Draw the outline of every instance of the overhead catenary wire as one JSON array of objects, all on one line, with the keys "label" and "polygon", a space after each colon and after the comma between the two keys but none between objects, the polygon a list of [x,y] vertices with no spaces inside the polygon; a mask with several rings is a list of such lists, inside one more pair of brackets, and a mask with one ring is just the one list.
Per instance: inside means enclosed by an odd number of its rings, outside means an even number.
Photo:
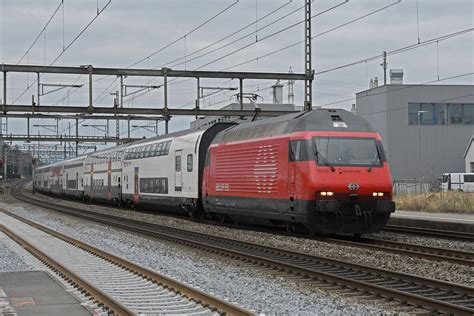
[{"label": "overhead catenary wire", "polygon": [[[212,21],[238,4],[240,0],[237,0],[232,3],[221,10],[192,29],[181,36],[160,48],[156,50],[150,54],[140,59],[125,68],[129,68],[134,66],[144,61],[149,59],[167,48],[168,48],[195,32]],[[95,103],[100,102],[106,97],[107,97],[110,92],[110,88],[117,82],[117,78],[114,79],[109,85],[94,101]],[[58,104],[64,100],[67,96],[69,91],[67,91],[63,96],[57,103]],[[108,76],[99,79],[95,81],[103,80],[108,77]],[[80,76],[74,81],[76,82],[79,80]],[[115,86],[113,89],[116,89],[116,84]]]},{"label": "overhead catenary wire", "polygon": [[[325,31],[315,35],[311,37],[311,40],[341,28],[348,25],[356,22],[372,15],[387,9],[401,2],[401,0],[397,0],[396,2],[390,4],[375,10],[356,18]],[[262,59],[297,46],[306,42],[302,40],[297,42],[296,42],[265,54],[258,57],[247,60],[233,65],[224,69],[226,70],[244,65],[255,61],[258,59]]]},{"label": "overhead catenary wire", "polygon": [[[271,11],[260,18],[256,21],[252,22],[229,34],[203,47],[192,52],[186,54],[186,58],[186,63],[190,61],[197,59],[196,58],[190,59],[188,58],[205,50],[214,46],[219,43],[224,41],[241,32],[247,29],[258,22],[263,20],[276,13],[285,7],[289,5],[293,1],[289,1]],[[174,64],[175,62],[182,61],[185,57],[183,56],[176,59],[167,62],[153,68],[153,69],[157,69],[166,66],[174,67],[178,65],[182,65],[184,63]],[[116,80],[114,80],[97,99],[99,103],[111,90],[108,90],[113,86],[112,90],[116,89],[117,85]],[[285,16],[285,17],[296,12],[304,7],[304,5],[295,10],[294,10]],[[208,52],[198,57],[200,58],[214,52],[215,51]],[[173,43],[177,42],[183,38],[181,37],[172,42]],[[167,45],[159,50],[161,50],[172,45]],[[250,35],[248,34],[238,40],[245,38]],[[251,36],[254,33],[250,33]],[[235,43],[236,41],[232,42]]]},{"label": "overhead catenary wire", "polygon": [[[89,23],[83,28],[81,30],[69,43],[60,53],[49,65],[50,66],[51,66],[56,63],[71,46],[79,39],[82,35],[93,23],[104,11],[110,4],[112,0],[109,0],[98,12],[97,10],[97,15],[93,17]],[[14,103],[20,99],[29,89],[30,88],[26,88],[13,102]],[[36,83],[39,79],[35,79],[32,84]]]},{"label": "overhead catenary wire", "polygon": [[[193,55],[213,46],[247,29],[256,23],[252,22],[245,26],[220,39],[197,50],[186,55],[188,58]],[[104,91],[96,100],[101,101],[111,92],[111,87],[114,86],[112,90],[117,88],[116,78]],[[289,1],[271,11],[260,18],[257,22],[269,17],[282,9],[291,3],[293,1]],[[182,65],[184,62],[173,65],[169,65],[174,62],[182,60],[185,58],[180,56],[180,58],[170,61],[159,66],[152,68],[157,69],[166,66],[174,67],[178,65]],[[305,7],[303,5],[294,10],[280,18],[280,20],[289,16],[295,13]],[[145,91],[131,98],[131,102],[132,101],[141,96],[149,92],[150,91]],[[237,41],[243,38],[245,38],[254,34],[253,32],[252,32],[238,39]],[[175,83],[176,79],[171,79],[167,84],[171,85]],[[274,24],[275,22],[270,23],[260,29],[260,30],[264,29],[269,26]],[[199,58],[214,52],[213,50],[212,52],[208,52],[200,56]],[[177,82],[177,83],[187,81],[191,79],[185,79]],[[191,59],[186,59],[187,62],[197,59],[195,58]],[[179,41],[182,37],[174,41],[175,42]],[[235,43],[236,41],[231,42]]]},{"label": "overhead catenary wire", "polygon": [[175,44],[186,37],[190,35],[204,26],[233,7],[238,3],[239,3],[239,0],[236,0],[236,1],[229,5],[225,8],[206,20],[194,28],[178,38],[150,54],[143,58],[133,63],[126,68],[128,68],[132,67],[154,56],[169,47]]},{"label": "overhead catenary wire", "polygon": [[46,29],[49,25],[55,16],[58,12],[60,8],[64,5],[64,0],[61,0],[56,8],[51,15],[48,20],[39,33],[35,38],[27,49],[26,51],[18,61],[17,64],[21,63],[22,60],[28,55],[30,51],[34,46],[40,38],[42,34],[46,32]]},{"label": "overhead catenary wire", "polygon": [[[149,59],[159,53],[172,46],[182,40],[187,38],[187,37],[200,29],[209,23],[235,6],[241,0],[237,0],[232,3],[209,18],[202,22],[197,26],[192,29],[174,40],[156,50],[150,54],[134,62],[126,67],[127,68],[133,67],[142,62]],[[104,91],[104,92],[97,97],[95,101],[99,102],[110,93],[110,88],[115,84],[114,88],[111,89],[116,89],[117,83],[116,85],[117,79],[115,78]],[[106,76],[95,81],[103,80],[110,76]],[[190,55],[185,53],[188,57]]]},{"label": "overhead catenary wire", "polygon": [[[315,35],[310,39],[312,40],[317,37],[324,35],[348,25],[355,22],[387,9],[401,2],[398,0],[397,1],[377,9],[369,12],[363,15],[344,23],[320,33]],[[267,57],[274,54],[290,48],[305,42],[304,40],[284,47],[272,52],[266,54],[226,68],[222,70],[228,70],[250,62],[256,61],[256,60]],[[200,69],[213,63],[217,61],[227,57],[252,45],[256,43],[251,43],[249,44],[221,57],[217,58],[210,62],[195,69],[196,70]],[[327,9],[315,14],[310,18],[313,18],[336,8],[348,2],[345,1]],[[269,34],[265,39],[277,34],[285,29]],[[189,79],[184,79],[174,83],[179,83],[191,80]]]},{"label": "overhead catenary wire", "polygon": [[[251,43],[237,49],[225,55],[215,59],[209,62],[194,69],[195,70],[201,69],[207,66],[230,56],[251,46],[256,44],[256,42],[251,42]],[[258,39],[258,43],[290,29],[304,22],[303,20],[286,27],[282,29],[272,33],[262,38]],[[348,1],[346,0],[329,8],[319,12],[311,16],[311,20],[312,19],[321,15],[337,8],[342,5],[347,3]],[[265,29],[269,26],[274,24],[282,19],[287,17],[290,15],[295,13],[299,10],[305,6],[301,6],[280,18],[258,29],[259,30]],[[212,52],[219,50],[224,47],[226,47],[244,38],[254,35],[254,30],[252,32],[218,48]],[[168,84],[174,84],[181,83],[192,79],[184,79],[177,82],[176,78],[169,81]],[[137,98],[148,92],[146,90],[144,93],[136,96],[133,99]],[[188,59],[188,62],[196,59],[202,57],[199,56],[192,59]],[[172,67],[182,64],[183,63],[172,65]],[[387,6],[386,7],[392,6],[394,4]],[[160,66],[155,68],[160,68]],[[223,70],[230,69],[227,68]],[[380,9],[376,11],[380,11]],[[204,54],[207,55],[208,53]]]},{"label": "overhead catenary wire", "polygon": [[[418,84],[416,84],[404,85],[398,88],[386,91],[383,91],[375,93],[371,93],[370,96],[377,95],[386,94],[402,90],[409,89],[420,86],[428,85],[442,81],[446,81],[474,75],[474,72],[469,72],[471,73],[466,73],[438,79],[428,81]],[[355,99],[357,98],[350,98],[346,99],[323,104],[322,104],[316,106],[323,107],[348,102],[357,100]],[[361,98],[365,98],[366,97],[370,95],[366,96],[361,96]],[[386,110],[384,110],[380,112],[384,112]]]},{"label": "overhead catenary wire", "polygon": [[[455,37],[474,31],[474,28],[468,28],[462,30],[447,34],[443,35],[418,43],[412,44],[395,49],[390,51],[386,51],[388,56],[397,54],[414,49],[446,40]],[[342,65],[322,70],[315,73],[315,75],[318,75],[333,71],[338,70],[359,64],[375,60],[382,58],[383,54],[378,54],[373,56]]]}]

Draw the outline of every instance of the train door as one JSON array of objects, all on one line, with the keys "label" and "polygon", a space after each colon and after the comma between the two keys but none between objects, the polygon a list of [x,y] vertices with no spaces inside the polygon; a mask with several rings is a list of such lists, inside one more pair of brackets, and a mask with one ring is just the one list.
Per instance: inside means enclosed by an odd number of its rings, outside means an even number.
[{"label": "train door", "polygon": [[94,195],[94,188],[95,190],[94,183],[94,164],[92,161],[90,164],[90,184],[89,189],[90,197],[93,197]]},{"label": "train door", "polygon": [[139,167],[135,167],[134,170],[134,188],[133,201],[136,203],[140,202],[139,201]]},{"label": "train door", "polygon": [[107,196],[108,200],[111,200],[112,198],[112,161],[110,157],[108,160],[107,181]]},{"label": "train door", "polygon": [[297,145],[300,143],[297,141],[291,141],[289,142],[288,169],[288,192],[290,201],[293,201],[295,197],[296,191],[296,184],[297,164],[294,162],[296,161]]},{"label": "train door", "polygon": [[175,153],[175,191],[182,191],[182,150],[176,150]]}]

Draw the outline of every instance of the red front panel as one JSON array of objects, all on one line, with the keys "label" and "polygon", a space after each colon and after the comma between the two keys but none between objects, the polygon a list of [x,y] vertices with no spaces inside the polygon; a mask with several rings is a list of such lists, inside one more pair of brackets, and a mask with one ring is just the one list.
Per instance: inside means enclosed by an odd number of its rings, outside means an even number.
[{"label": "red front panel", "polygon": [[[311,155],[307,161],[289,161],[289,140],[310,139],[315,136],[370,137],[380,141],[380,137],[377,133],[317,132],[299,132],[272,138],[213,145],[210,148],[210,165],[206,167],[204,177],[203,194],[211,196],[231,196],[265,198],[305,200],[311,200],[322,198],[317,194],[322,191],[330,191],[335,193],[334,197],[347,197],[353,193],[363,196],[371,197],[373,192],[383,192],[387,194],[382,198],[391,198],[392,184],[388,163],[385,162],[383,166],[370,168],[366,167],[346,166],[335,167],[334,172],[329,166],[318,166],[315,161],[315,157]],[[355,192],[347,186],[351,183],[356,183],[361,187]]]}]

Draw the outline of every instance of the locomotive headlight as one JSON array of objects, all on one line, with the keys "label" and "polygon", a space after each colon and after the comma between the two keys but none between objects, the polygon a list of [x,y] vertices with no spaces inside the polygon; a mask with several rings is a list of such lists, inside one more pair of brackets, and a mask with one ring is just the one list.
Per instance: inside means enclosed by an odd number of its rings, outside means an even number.
[{"label": "locomotive headlight", "polygon": [[320,192],[320,195],[323,196],[333,196],[334,194],[334,192],[327,191],[324,191]]},{"label": "locomotive headlight", "polygon": [[374,197],[378,196],[377,195],[377,192],[373,192],[372,195]]},{"label": "locomotive headlight", "polygon": [[374,197],[380,197],[384,196],[384,193],[382,192],[373,192],[372,195]]}]

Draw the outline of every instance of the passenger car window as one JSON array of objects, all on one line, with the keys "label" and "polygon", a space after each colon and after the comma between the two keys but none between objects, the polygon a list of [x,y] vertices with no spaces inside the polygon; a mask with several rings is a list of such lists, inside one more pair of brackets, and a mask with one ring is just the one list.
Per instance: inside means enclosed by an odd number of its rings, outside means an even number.
[{"label": "passenger car window", "polygon": [[175,169],[177,172],[181,171],[181,156],[176,156],[175,161]]},{"label": "passenger car window", "polygon": [[187,157],[187,170],[188,172],[192,172],[193,168],[193,156],[192,154],[188,154]]}]

